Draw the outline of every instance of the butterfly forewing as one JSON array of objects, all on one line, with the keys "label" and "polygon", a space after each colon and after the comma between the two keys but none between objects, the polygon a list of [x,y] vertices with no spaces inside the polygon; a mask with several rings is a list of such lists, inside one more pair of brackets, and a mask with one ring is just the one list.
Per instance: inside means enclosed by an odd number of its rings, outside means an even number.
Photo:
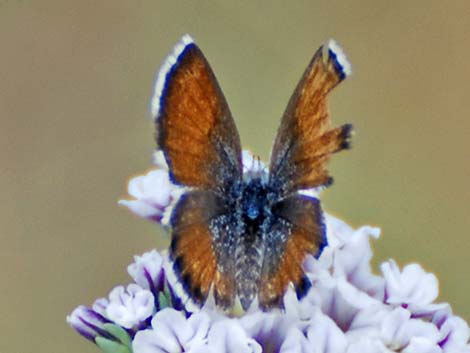
[{"label": "butterfly forewing", "polygon": [[163,151],[170,170],[170,175],[175,183],[182,185],[222,191],[227,189],[227,183],[232,183],[240,179],[242,172],[240,139],[226,100],[208,63],[201,51],[190,39],[180,45],[181,49],[166,60],[175,62],[166,72],[163,68],[157,81],[163,87],[156,87],[155,98],[158,109],[156,113],[157,141],[159,146]]},{"label": "butterfly forewing", "polygon": [[333,129],[329,116],[327,102],[327,94],[350,73],[349,65],[340,48],[331,40],[326,48],[320,47],[309,64],[289,101],[281,122],[271,155],[270,168],[270,185],[281,190],[282,194],[286,195],[297,190],[329,185],[332,180],[327,171],[326,166],[332,153],[348,147],[351,128],[349,124]]}]

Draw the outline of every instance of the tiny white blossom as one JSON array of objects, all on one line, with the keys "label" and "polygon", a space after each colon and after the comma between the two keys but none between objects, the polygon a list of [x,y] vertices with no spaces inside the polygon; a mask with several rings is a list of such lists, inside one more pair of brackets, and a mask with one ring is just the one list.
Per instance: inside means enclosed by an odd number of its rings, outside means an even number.
[{"label": "tiny white blossom", "polygon": [[307,337],[311,346],[315,348],[317,353],[336,353],[345,352],[348,344],[346,337],[343,332],[334,321],[319,310],[314,310],[314,314],[311,319],[307,331]]},{"label": "tiny white blossom", "polygon": [[394,351],[388,349],[380,339],[373,337],[369,337],[365,335],[358,340],[351,342],[348,346],[346,353],[394,353]]},{"label": "tiny white blossom", "polygon": [[408,345],[400,352],[407,353],[441,353],[442,349],[437,345],[426,338],[420,337],[412,337]]},{"label": "tiny white blossom", "polygon": [[143,288],[151,291],[154,295],[163,288],[164,283],[163,258],[156,250],[144,253],[142,256],[134,256],[134,262],[128,266],[128,272],[137,284]]},{"label": "tiny white blossom", "polygon": [[247,335],[247,333],[236,319],[225,319],[215,323],[211,328],[208,335],[208,345],[212,351],[216,352],[237,353],[262,353],[262,349],[259,343],[255,340]]},{"label": "tiny white blossom", "polygon": [[305,300],[310,302],[315,307],[319,307],[323,313],[327,315],[334,320],[336,324],[342,329],[346,331],[350,326],[356,315],[362,311],[372,307],[381,305],[381,302],[356,288],[352,285],[344,278],[335,278],[331,277],[314,282],[312,289],[308,294]]},{"label": "tiny white blossom", "polygon": [[175,187],[170,181],[168,171],[163,169],[157,169],[149,172],[145,175],[138,176],[130,180],[128,186],[128,193],[136,200],[120,200],[119,204],[126,206],[130,210],[137,215],[149,219],[160,222],[166,209],[170,204],[172,200],[172,192],[174,192]]},{"label": "tiny white blossom", "polygon": [[470,349],[468,345],[468,341],[470,337],[470,332],[468,324],[461,318],[456,316],[452,316],[447,318],[440,328],[440,344],[443,348],[444,352],[450,352],[457,351],[465,349]]},{"label": "tiny white blossom", "polygon": [[115,287],[109,294],[109,303],[106,308],[106,316],[111,320],[125,328],[132,328],[137,327],[152,315],[155,308],[154,297],[150,291],[142,288],[135,284],[130,284],[126,289],[122,286]]},{"label": "tiny white blossom", "polygon": [[370,238],[377,239],[380,235],[380,229],[367,226],[354,230],[344,222],[330,215],[325,214],[328,244],[317,261],[311,257],[307,258],[305,265],[308,271],[314,276],[322,276],[321,273],[333,274],[336,278],[344,278],[359,289],[376,298],[382,300],[384,293],[384,281],[382,277],[373,274],[371,270],[370,263],[372,256],[372,250],[370,246]]},{"label": "tiny white blossom", "polygon": [[439,330],[431,323],[417,319],[412,319],[409,311],[403,308],[398,307],[386,315],[381,325],[381,330],[380,334],[382,340],[386,346],[393,350],[403,350],[410,344],[412,339],[420,338],[422,343],[425,342],[425,346],[436,346],[439,339]]},{"label": "tiny white blossom", "polygon": [[257,311],[252,313],[244,315],[239,319],[241,325],[250,337],[254,338],[260,345],[263,349],[263,352],[278,351],[286,337],[287,332],[289,328],[297,326],[299,323],[290,315],[284,315],[279,312],[265,312]]},{"label": "tiny white blossom", "polygon": [[410,264],[404,267],[401,272],[395,261],[391,260],[382,264],[381,268],[385,281],[385,302],[392,304],[417,304],[424,305],[432,303],[438,297],[438,281],[434,274],[425,272],[419,264]]},{"label": "tiny white blossom", "polygon": [[97,336],[107,335],[102,325],[111,322],[103,316],[92,309],[86,307],[82,305],[74,309],[74,310],[66,319],[68,324],[76,330],[80,334],[89,340],[94,341]]},{"label": "tiny white blossom", "polygon": [[106,309],[109,303],[108,299],[106,298],[100,298],[96,300],[92,306],[92,309],[96,312],[105,317],[106,317]]},{"label": "tiny white blossom", "polygon": [[198,313],[191,315],[187,320],[183,313],[170,308],[166,308],[155,314],[152,320],[152,328],[140,331],[135,336],[132,347],[134,353],[169,353],[188,352],[205,351],[201,348],[207,347],[207,336],[210,325],[210,320],[208,315],[204,313]]},{"label": "tiny white blossom", "polygon": [[286,339],[282,343],[279,352],[282,353],[308,353],[312,351],[312,345],[308,340],[303,332],[298,328],[298,327],[294,326],[287,330]]}]

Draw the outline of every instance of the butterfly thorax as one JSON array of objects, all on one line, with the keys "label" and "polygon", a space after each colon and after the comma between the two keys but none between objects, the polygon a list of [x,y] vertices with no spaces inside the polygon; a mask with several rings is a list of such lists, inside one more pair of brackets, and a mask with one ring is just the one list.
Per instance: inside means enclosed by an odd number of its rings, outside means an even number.
[{"label": "butterfly thorax", "polygon": [[240,203],[243,219],[246,223],[251,224],[257,223],[258,224],[262,223],[265,218],[269,213],[268,190],[266,183],[260,178],[256,178],[244,183],[242,187],[242,190]]}]

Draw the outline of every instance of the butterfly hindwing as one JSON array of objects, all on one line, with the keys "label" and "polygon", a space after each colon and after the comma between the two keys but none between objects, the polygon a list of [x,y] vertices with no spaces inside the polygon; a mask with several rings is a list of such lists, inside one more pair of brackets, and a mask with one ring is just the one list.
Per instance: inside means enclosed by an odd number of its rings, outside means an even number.
[{"label": "butterfly hindwing", "polygon": [[223,221],[227,217],[224,202],[218,195],[211,191],[200,191],[187,192],[179,199],[172,214],[171,225],[173,230],[170,251],[170,256],[173,261],[175,272],[182,284],[185,291],[197,305],[201,305],[205,302],[210,291],[213,286],[216,303],[221,307],[230,307],[233,303],[235,290],[233,266],[231,264],[229,254],[225,253],[231,239],[225,239],[232,234],[223,231],[224,226]]},{"label": "butterfly hindwing", "polygon": [[241,149],[239,136],[227,103],[216,79],[207,61],[201,51],[189,36],[184,36],[181,42],[176,46],[173,54],[168,57],[158,76],[152,105],[157,129],[157,141],[159,146],[163,151],[170,170],[170,176],[175,183],[186,186],[223,191],[227,188],[227,183],[231,183],[241,178]]},{"label": "butterfly hindwing", "polygon": [[282,305],[282,299],[288,284],[292,282],[299,298],[303,297],[311,285],[303,270],[303,262],[308,255],[318,256],[327,243],[323,218],[320,204],[318,199],[302,195],[293,195],[275,204],[273,208],[274,221],[266,235],[267,242],[266,247],[266,253],[263,264],[259,294],[259,303],[262,308],[278,307]]},{"label": "butterfly hindwing", "polygon": [[270,182],[272,186],[281,190],[284,195],[300,190],[329,185],[332,180],[326,169],[326,165],[333,153],[349,147],[349,139],[352,128],[349,124],[333,128],[329,116],[327,102],[327,94],[350,73],[350,66],[341,50],[334,41],[330,41],[326,47],[320,47],[309,64],[289,101],[281,122],[271,155],[270,168]]}]

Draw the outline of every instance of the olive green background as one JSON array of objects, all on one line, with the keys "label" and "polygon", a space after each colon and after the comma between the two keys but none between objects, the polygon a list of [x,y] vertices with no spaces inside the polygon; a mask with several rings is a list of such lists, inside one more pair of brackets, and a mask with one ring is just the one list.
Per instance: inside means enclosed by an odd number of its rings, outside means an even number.
[{"label": "olive green background", "polygon": [[318,46],[333,36],[346,50],[355,74],[334,91],[329,104],[335,124],[351,122],[355,125],[354,149],[336,156],[330,168],[337,183],[323,195],[325,209],[357,225],[374,224],[383,228],[382,238],[375,242],[374,266],[391,257],[402,265],[416,260],[439,277],[441,289],[440,300],[450,302],[455,312],[470,320],[468,256],[470,219],[468,215],[470,166],[469,161],[470,115],[470,4],[465,1],[274,1],[202,1],[196,2],[160,1],[28,1],[0,0],[0,180],[2,200],[0,207],[0,352],[97,352],[96,348],[75,334],[65,323],[65,317],[77,304],[90,304],[116,285],[130,282],[126,269],[133,255],[168,243],[160,228],[118,207],[117,200],[125,196],[127,179],[150,168],[154,130],[148,114],[154,74],[181,34],[192,34],[209,59],[231,106],[244,146],[267,158],[285,104],[306,65]]}]

